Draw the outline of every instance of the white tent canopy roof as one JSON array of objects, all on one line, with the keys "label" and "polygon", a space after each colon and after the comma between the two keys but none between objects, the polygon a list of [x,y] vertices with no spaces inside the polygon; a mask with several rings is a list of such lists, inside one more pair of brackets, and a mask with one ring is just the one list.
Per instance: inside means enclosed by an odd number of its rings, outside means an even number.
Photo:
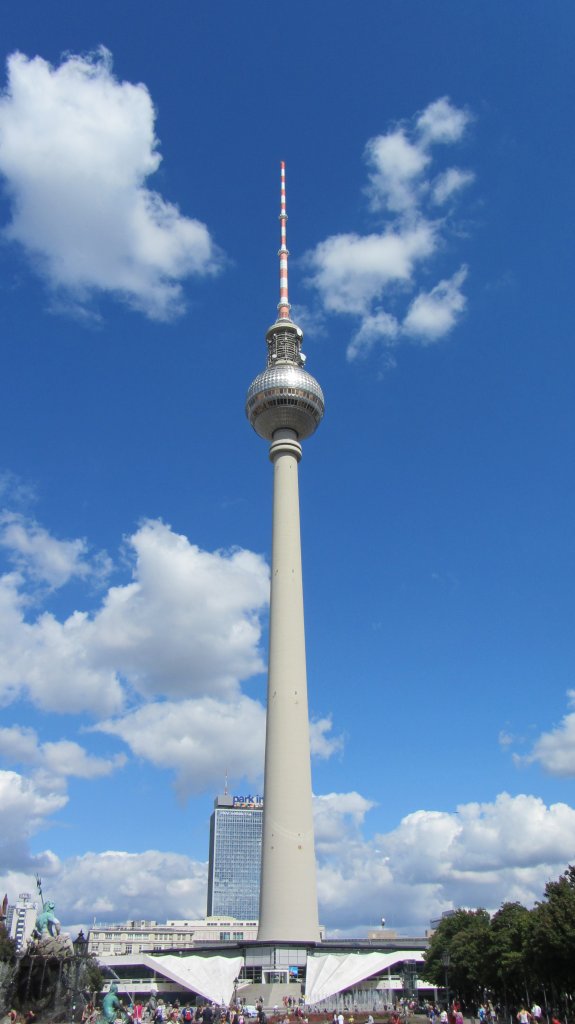
[{"label": "white tent canopy roof", "polygon": [[368,953],[330,954],[307,957],[305,1002],[313,1005],[364,980],[405,960],[423,962],[423,953],[411,950],[401,950],[385,954],[376,952]]},{"label": "white tent canopy roof", "polygon": [[234,980],[238,977],[244,962],[244,957],[206,956],[192,955],[179,957],[174,955],[154,956],[146,954],[141,958],[145,964],[164,976],[210,1001],[227,1006],[232,1000],[234,989]]}]

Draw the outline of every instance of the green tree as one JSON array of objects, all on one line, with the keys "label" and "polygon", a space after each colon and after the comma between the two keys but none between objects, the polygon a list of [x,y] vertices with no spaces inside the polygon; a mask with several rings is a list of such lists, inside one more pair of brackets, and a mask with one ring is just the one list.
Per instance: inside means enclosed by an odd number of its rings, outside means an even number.
[{"label": "green tree", "polygon": [[572,997],[575,993],[575,866],[571,865],[557,881],[548,882],[545,888],[544,899],[537,903],[530,916],[531,926],[528,941],[528,950],[531,963],[537,965],[537,971],[542,984],[551,987],[554,991],[554,1003],[561,997],[561,1002],[566,994]]},{"label": "green tree", "polygon": [[0,923],[0,962],[12,964],[16,958],[16,947],[14,941],[9,937],[4,925]]},{"label": "green tree", "polygon": [[95,999],[101,991],[104,980],[104,976],[99,963],[95,957],[91,956],[86,959],[83,967],[82,978],[82,987],[86,990],[93,994]]},{"label": "green tree", "polygon": [[488,969],[487,955],[489,950],[490,916],[486,910],[480,909],[472,911],[459,909],[454,914],[442,918],[436,930],[431,937],[429,947],[425,955],[424,978],[438,987],[445,987],[446,972],[444,961],[445,954],[449,954],[449,966],[447,972],[451,999],[456,995],[467,1007],[471,1007],[483,998],[483,990]]},{"label": "green tree", "polygon": [[531,912],[518,902],[509,902],[503,904],[491,919],[489,948],[487,958],[486,981],[496,1000],[506,1006],[516,1005],[531,998],[533,983],[533,975],[530,969],[528,942],[531,925]]}]

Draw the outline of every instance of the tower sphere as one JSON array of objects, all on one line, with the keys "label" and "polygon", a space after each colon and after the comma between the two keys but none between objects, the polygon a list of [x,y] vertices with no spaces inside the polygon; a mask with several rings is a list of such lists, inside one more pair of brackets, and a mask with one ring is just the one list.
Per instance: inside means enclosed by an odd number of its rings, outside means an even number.
[{"label": "tower sphere", "polygon": [[266,369],[255,378],[248,391],[246,403],[246,414],[256,433],[263,438],[271,440],[278,429],[287,428],[295,431],[300,441],[314,433],[324,414],[324,396],[319,383],[303,367],[305,358],[301,352],[301,340],[304,334],[299,327],[286,317],[278,320],[267,332],[268,360]]}]

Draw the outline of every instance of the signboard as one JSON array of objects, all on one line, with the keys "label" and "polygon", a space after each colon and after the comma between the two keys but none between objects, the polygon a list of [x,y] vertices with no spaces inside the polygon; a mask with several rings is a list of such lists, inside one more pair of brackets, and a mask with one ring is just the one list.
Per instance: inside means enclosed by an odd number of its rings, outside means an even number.
[{"label": "signboard", "polygon": [[233,795],[233,807],[252,809],[263,809],[263,796],[259,795],[253,795],[250,794],[246,795]]}]

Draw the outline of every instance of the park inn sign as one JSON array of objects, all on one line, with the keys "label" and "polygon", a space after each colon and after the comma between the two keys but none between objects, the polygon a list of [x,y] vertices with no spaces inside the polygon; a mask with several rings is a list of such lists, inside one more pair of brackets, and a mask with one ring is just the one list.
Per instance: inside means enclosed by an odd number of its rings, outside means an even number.
[{"label": "park inn sign", "polygon": [[263,797],[260,795],[240,795],[238,796],[233,796],[233,807],[253,809],[263,809]]}]

